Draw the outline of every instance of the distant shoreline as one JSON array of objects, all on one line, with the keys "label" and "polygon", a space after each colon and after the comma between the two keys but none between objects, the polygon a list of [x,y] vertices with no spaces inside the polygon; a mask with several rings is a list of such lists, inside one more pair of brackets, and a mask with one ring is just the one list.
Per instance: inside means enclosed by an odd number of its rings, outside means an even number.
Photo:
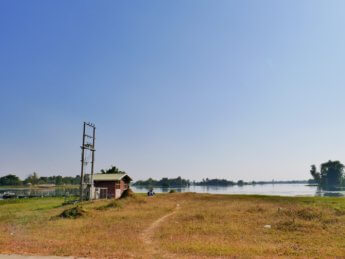
[{"label": "distant shoreline", "polygon": [[178,185],[164,186],[160,185],[140,184],[133,184],[131,185],[137,188],[184,188],[192,186],[219,187],[226,187],[239,186],[258,185],[266,185],[285,184],[304,184],[308,186],[319,186],[316,184],[309,184],[308,181],[276,181],[274,182],[257,182],[253,183],[251,182],[240,184],[235,183],[233,184],[228,184],[224,185],[220,184],[194,184],[192,183],[188,185]]}]

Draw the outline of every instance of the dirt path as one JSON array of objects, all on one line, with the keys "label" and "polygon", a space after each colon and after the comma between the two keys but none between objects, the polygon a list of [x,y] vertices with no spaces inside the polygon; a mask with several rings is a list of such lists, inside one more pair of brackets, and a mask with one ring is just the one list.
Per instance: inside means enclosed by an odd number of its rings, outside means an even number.
[{"label": "dirt path", "polygon": [[166,220],[173,215],[180,209],[180,205],[178,204],[177,203],[176,207],[173,212],[167,214],[158,219],[151,224],[148,228],[144,230],[141,237],[146,246],[147,252],[150,254],[151,258],[174,258],[174,255],[170,254],[165,251],[162,251],[158,246],[154,244],[153,239],[154,234],[157,228]]}]

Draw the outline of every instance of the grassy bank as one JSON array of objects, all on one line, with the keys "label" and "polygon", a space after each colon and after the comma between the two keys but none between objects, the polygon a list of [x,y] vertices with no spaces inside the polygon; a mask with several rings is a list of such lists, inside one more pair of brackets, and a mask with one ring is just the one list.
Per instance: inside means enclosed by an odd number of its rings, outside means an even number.
[{"label": "grassy bank", "polygon": [[152,253],[140,236],[153,222],[174,210],[179,203],[181,208],[155,228],[152,239],[152,245],[158,248],[157,253],[163,257],[168,254],[180,257],[247,256],[309,256],[320,257],[345,255],[345,199],[339,198],[252,196],[196,194],[188,193],[163,194],[153,197],[140,196],[119,201],[99,201],[83,204],[82,215],[76,219],[59,217],[60,214],[73,205],[62,206],[63,198],[49,198],[0,201],[0,253],[55,255],[69,255],[91,257],[119,257],[152,258]]}]

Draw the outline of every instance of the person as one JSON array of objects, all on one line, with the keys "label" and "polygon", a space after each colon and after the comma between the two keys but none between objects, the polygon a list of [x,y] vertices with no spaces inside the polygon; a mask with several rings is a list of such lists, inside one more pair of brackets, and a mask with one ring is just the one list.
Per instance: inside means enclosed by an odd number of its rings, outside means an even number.
[{"label": "person", "polygon": [[147,194],[149,196],[154,196],[155,194],[153,191],[153,189],[150,189]]}]

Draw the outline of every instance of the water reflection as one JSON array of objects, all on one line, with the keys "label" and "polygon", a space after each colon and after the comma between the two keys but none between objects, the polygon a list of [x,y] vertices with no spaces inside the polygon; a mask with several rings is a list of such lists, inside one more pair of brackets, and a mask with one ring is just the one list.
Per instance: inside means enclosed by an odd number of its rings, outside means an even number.
[{"label": "water reflection", "polygon": [[323,188],[317,187],[316,196],[329,197],[341,197],[345,196],[345,191],[344,187],[333,187]]}]

